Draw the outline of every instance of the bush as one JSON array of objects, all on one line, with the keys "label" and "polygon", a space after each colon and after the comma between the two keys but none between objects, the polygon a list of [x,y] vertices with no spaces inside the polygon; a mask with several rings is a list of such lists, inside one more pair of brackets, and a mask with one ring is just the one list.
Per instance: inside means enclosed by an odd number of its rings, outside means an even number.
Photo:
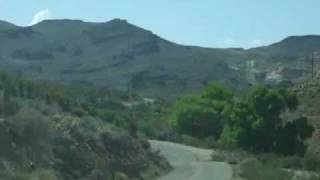
[{"label": "bush", "polygon": [[38,142],[45,141],[46,141],[48,137],[49,139],[50,129],[49,119],[42,115],[40,112],[28,109],[24,109],[20,111],[15,115],[9,119],[9,123],[13,126],[17,137],[21,142],[22,143],[26,145],[31,145]]},{"label": "bush", "polygon": [[16,115],[12,116],[8,121],[11,131],[11,137],[13,142],[16,146],[16,148],[23,149],[27,150],[26,154],[21,153],[17,155],[23,160],[29,159],[30,161],[34,162],[49,163],[47,162],[43,162],[43,158],[47,160],[51,158],[50,149],[49,145],[52,141],[51,136],[53,133],[50,127],[50,123],[49,119],[44,116],[39,112],[34,110],[24,109],[19,111]]},{"label": "bush", "polygon": [[215,151],[212,155],[212,160],[215,161],[221,161],[226,162],[230,164],[237,164],[250,157],[252,157],[253,156],[245,152],[240,150],[233,151],[227,150],[215,150]]},{"label": "bush", "polygon": [[218,153],[213,153],[211,157],[212,162],[213,161],[220,162],[226,162],[226,158],[224,154],[222,153],[216,152]]},{"label": "bush", "polygon": [[71,113],[75,115],[75,116],[82,117],[88,114],[85,110],[79,107],[75,107],[77,108],[73,108],[71,111]]},{"label": "bush", "polygon": [[211,136],[208,137],[203,140],[203,146],[207,148],[220,148],[220,147],[217,142],[215,138]]},{"label": "bush", "polygon": [[[5,104],[1,104],[0,107],[0,111],[2,111],[3,115],[7,117],[10,116],[11,116],[15,114],[19,111],[20,108],[17,102],[11,100],[9,101],[3,103]],[[1,100],[0,103],[2,103]]]},{"label": "bush", "polygon": [[303,167],[303,158],[302,158],[298,156],[289,156],[287,157],[279,158],[276,160],[281,162],[281,166],[282,168],[291,169],[302,169]]},{"label": "bush", "polygon": [[268,164],[264,164],[258,160],[253,158],[252,158],[245,160],[238,165],[238,175],[243,178],[245,178],[249,180],[291,180],[293,176],[292,174],[272,165]]},{"label": "bush", "polygon": [[181,138],[182,143],[187,145],[201,147],[202,145],[202,141],[200,139],[187,135],[182,135]]},{"label": "bush", "polygon": [[308,170],[317,171],[319,171],[320,169],[320,160],[317,155],[311,152],[307,152],[304,157],[303,162],[304,168]]},{"label": "bush", "polygon": [[117,117],[115,113],[109,110],[104,110],[99,113],[99,117],[105,122],[107,122],[112,123],[117,121]]},{"label": "bush", "polygon": [[30,177],[31,175],[30,180],[36,179],[43,180],[59,180],[59,179],[54,171],[52,170],[38,169],[40,170],[37,170],[30,175]]}]

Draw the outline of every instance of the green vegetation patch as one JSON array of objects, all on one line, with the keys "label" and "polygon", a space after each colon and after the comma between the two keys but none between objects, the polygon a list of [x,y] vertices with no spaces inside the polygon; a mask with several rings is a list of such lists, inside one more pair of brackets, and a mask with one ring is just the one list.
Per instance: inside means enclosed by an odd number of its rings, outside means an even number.
[{"label": "green vegetation patch", "polygon": [[172,128],[181,134],[185,134],[200,138],[212,137],[218,140],[220,145],[229,148],[239,148],[256,153],[272,152],[280,154],[289,155],[297,154],[302,156],[305,152],[306,148],[305,140],[311,137],[314,130],[312,126],[308,124],[308,118],[301,116],[297,118],[285,121],[281,117],[282,113],[295,111],[298,105],[298,100],[296,94],[292,91],[284,89],[269,89],[263,86],[254,86],[241,96],[239,97],[234,96],[231,90],[221,85],[215,84],[211,84],[204,89],[199,95],[185,96],[178,100],[173,107],[169,122]]}]

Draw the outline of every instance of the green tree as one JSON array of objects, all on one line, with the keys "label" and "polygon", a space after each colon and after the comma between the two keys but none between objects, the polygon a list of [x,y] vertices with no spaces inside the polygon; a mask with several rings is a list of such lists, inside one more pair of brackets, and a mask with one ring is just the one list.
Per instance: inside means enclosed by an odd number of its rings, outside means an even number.
[{"label": "green tree", "polygon": [[274,151],[281,154],[292,155],[296,154],[300,155],[304,155],[305,152],[307,147],[304,142],[305,139],[310,138],[314,130],[314,128],[308,124],[307,119],[308,118],[302,117],[299,118],[291,122],[286,123],[283,127],[279,128],[277,134],[276,132],[277,137],[276,142],[274,147]]},{"label": "green tree", "polygon": [[255,86],[249,91],[245,97],[235,104],[230,111],[220,139],[221,143],[228,146],[232,145],[234,146],[238,146],[244,149],[255,152],[275,152],[288,155],[289,154],[303,154],[305,149],[304,141],[312,135],[313,129],[307,122],[307,118],[301,118],[288,122],[284,122],[281,118],[281,113],[290,110],[295,110],[298,104],[297,97],[293,92],[286,90],[268,89],[262,86]]},{"label": "green tree", "polygon": [[177,101],[173,108],[170,119],[170,125],[180,133],[202,138],[210,136],[217,138],[220,136],[223,126],[224,113],[227,108],[232,100],[233,96],[232,91],[220,85],[216,84],[211,84],[206,87],[200,96],[195,95],[183,97]]},{"label": "green tree", "polygon": [[201,94],[201,97],[212,100],[221,101],[229,101],[229,102],[233,100],[234,95],[231,89],[227,88],[224,86],[220,84],[216,83],[212,83],[206,86]]}]

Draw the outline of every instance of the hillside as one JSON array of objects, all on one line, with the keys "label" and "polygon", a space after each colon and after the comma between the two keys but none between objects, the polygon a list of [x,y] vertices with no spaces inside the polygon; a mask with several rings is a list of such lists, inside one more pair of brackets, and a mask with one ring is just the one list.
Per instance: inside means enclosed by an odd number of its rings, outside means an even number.
[{"label": "hillside", "polygon": [[4,22],[0,22],[0,68],[19,74],[25,74],[40,78],[72,83],[88,84],[105,88],[136,92],[145,96],[173,98],[182,93],[196,91],[211,81],[219,81],[239,89],[244,88],[253,83],[262,83],[277,84],[282,83],[289,84],[301,81],[308,76],[309,63],[305,59],[314,49],[320,49],[320,36],[290,37],[278,43],[269,46],[247,50],[239,49],[219,49],[184,46],[165,40],[149,31],[131,24],[124,20],[117,19],[104,23],[90,23],[77,20],[47,20],[30,27],[20,27]]},{"label": "hillside", "polygon": [[[13,180],[29,180],[33,179],[50,180],[81,180],[120,179],[131,179],[138,180],[153,179],[169,170],[171,166],[158,153],[152,150],[148,142],[139,135],[145,132],[141,127],[142,123],[147,130],[151,131],[150,125],[152,120],[141,122],[143,118],[137,114],[133,117],[128,107],[124,106],[122,102],[132,100],[117,92],[111,93],[81,86],[68,86],[45,81],[39,81],[31,80],[25,77],[18,77],[8,76],[5,72],[0,72],[0,141],[1,145],[0,154],[0,179]],[[154,105],[150,105],[142,110],[146,113],[150,112]]]},{"label": "hillside", "polygon": [[315,78],[315,79],[304,82],[304,83],[294,87],[295,91],[299,94],[299,97],[301,104],[299,108],[299,114],[301,114],[308,117],[314,126],[316,130],[310,142],[312,152],[316,154],[317,158],[320,158],[320,146],[319,142],[320,134],[320,112],[318,106],[319,108],[320,96],[319,94],[320,90],[320,81],[319,76]]},{"label": "hillside", "polygon": [[251,49],[251,51],[255,51],[257,52],[264,53],[263,52],[267,54],[276,56],[277,55],[297,57],[305,57],[305,55],[309,54],[313,51],[319,51],[320,45],[320,36],[314,35],[307,35],[305,36],[293,36],[286,38],[283,40],[277,43],[275,43],[269,46]]}]

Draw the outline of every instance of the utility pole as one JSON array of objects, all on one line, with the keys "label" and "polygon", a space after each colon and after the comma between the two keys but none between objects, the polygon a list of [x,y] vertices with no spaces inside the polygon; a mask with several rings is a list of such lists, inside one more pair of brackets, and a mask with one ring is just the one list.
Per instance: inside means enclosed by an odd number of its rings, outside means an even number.
[{"label": "utility pole", "polygon": [[316,67],[315,69],[316,63],[316,62],[320,62],[320,57],[317,51],[313,51],[311,57],[311,74],[313,80],[315,76],[315,75]]},{"label": "utility pole", "polygon": [[312,52],[311,59],[311,79],[315,78],[314,77],[314,52]]}]

